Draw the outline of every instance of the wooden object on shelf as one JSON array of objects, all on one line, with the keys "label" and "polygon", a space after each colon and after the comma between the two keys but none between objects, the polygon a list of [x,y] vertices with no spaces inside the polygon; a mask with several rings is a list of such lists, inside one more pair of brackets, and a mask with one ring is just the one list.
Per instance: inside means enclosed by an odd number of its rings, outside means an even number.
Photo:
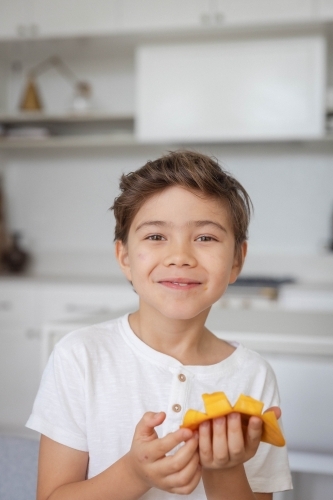
[{"label": "wooden object on shelf", "polygon": [[39,93],[38,88],[34,79],[31,76],[28,80],[22,99],[20,106],[21,111],[41,111],[43,107],[41,99]]},{"label": "wooden object on shelf", "polygon": [[1,273],[4,269],[3,257],[8,247],[8,237],[6,224],[5,209],[5,202],[2,181],[1,177],[0,179],[0,271]]},{"label": "wooden object on shelf", "polygon": [[79,80],[69,67],[57,56],[51,56],[46,59],[32,68],[28,74],[27,82],[20,106],[21,111],[42,111],[43,107],[36,84],[36,78],[53,67],[74,87],[74,97],[72,107],[74,111],[81,112],[85,112],[89,110],[92,91],[91,85],[87,82]]}]

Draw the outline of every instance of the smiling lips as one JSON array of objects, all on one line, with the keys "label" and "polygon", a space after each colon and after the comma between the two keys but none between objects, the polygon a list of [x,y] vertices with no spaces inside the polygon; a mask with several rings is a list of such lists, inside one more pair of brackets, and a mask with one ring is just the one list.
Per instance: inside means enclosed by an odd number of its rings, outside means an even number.
[{"label": "smiling lips", "polygon": [[163,279],[158,281],[158,283],[169,288],[186,290],[197,287],[199,285],[201,285],[201,282],[184,278],[170,278],[168,279]]}]

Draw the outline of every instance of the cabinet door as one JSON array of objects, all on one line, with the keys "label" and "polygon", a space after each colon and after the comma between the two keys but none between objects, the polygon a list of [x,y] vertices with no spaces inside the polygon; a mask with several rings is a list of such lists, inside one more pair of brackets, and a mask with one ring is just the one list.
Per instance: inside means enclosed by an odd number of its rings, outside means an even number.
[{"label": "cabinet door", "polygon": [[193,142],[301,139],[321,136],[324,132],[325,61],[326,57],[324,38],[320,37],[291,38],[228,42],[157,45],[140,47],[137,53],[137,85],[136,134],[141,142]]},{"label": "cabinet door", "polygon": [[333,0],[316,0],[316,6],[317,12],[320,18],[324,20],[331,20],[333,17]]},{"label": "cabinet door", "polygon": [[14,38],[27,35],[28,25],[31,20],[31,16],[32,12],[31,5],[27,0],[1,0],[0,5],[0,38]]},{"label": "cabinet door", "polygon": [[113,287],[112,285],[75,284],[43,285],[40,303],[41,315],[39,318],[40,324],[61,320],[81,320],[87,317],[105,317],[117,310],[122,311],[126,310],[130,311],[136,308],[138,304],[138,297],[128,284]]},{"label": "cabinet door", "polygon": [[313,15],[313,4],[314,0],[229,0],[219,0],[219,9],[225,16],[225,24],[270,23],[277,23],[285,21],[295,21],[310,20]]},{"label": "cabinet door", "polygon": [[36,305],[35,286],[33,283],[14,282],[8,281],[4,281],[0,283],[0,331],[5,328],[11,328],[16,325],[25,325],[29,328],[35,326],[37,303]]},{"label": "cabinet door", "polygon": [[125,30],[155,30],[161,28],[195,27],[209,23],[211,11],[210,8],[211,4],[210,0],[125,0],[121,1],[122,9],[121,15],[122,19],[122,28]]},{"label": "cabinet door", "polygon": [[0,354],[0,427],[8,429],[22,428],[30,415],[39,384],[41,375],[41,343],[39,335],[31,329],[28,330],[25,326],[1,329],[0,334],[0,341],[1,345]]},{"label": "cabinet door", "polygon": [[34,0],[34,12],[35,22],[38,27],[39,34],[43,36],[78,35],[106,33],[113,31],[118,22],[117,15],[117,0]]}]

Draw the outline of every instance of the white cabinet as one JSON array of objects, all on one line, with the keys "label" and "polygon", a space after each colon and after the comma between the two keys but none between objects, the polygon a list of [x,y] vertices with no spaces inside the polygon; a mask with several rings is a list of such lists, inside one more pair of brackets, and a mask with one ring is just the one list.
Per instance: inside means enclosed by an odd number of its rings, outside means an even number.
[{"label": "white cabinet", "polygon": [[0,38],[13,38],[31,36],[33,32],[32,4],[30,0],[1,0],[0,9]]},{"label": "white cabinet", "polygon": [[25,325],[17,326],[9,328],[2,328],[0,335],[0,343],[1,347],[0,362],[0,429],[3,428],[11,429],[18,428],[22,429],[30,414],[35,396],[39,386],[40,378],[41,341],[37,334],[32,330],[27,329]]},{"label": "white cabinet", "polygon": [[320,137],[324,134],[325,95],[326,83],[325,67],[326,63],[325,41],[321,36],[269,39],[204,43],[178,44],[142,46],[137,51],[136,98],[136,135],[141,142],[197,142],[306,139]]},{"label": "white cabinet", "polygon": [[311,20],[314,12],[314,0],[225,0],[218,0],[217,4],[217,8],[221,22],[224,19],[225,24],[261,24],[265,23],[270,24],[294,21],[298,21]]},{"label": "white cabinet", "polygon": [[117,0],[34,0],[34,12],[35,22],[38,27],[39,34],[42,36],[51,36],[97,34],[108,33],[113,32],[119,22],[117,15],[117,8],[118,4]]},{"label": "white cabinet", "polygon": [[124,283],[117,285],[110,284],[49,282],[25,281],[10,281],[5,280],[0,283],[0,429],[22,429],[31,411],[40,381],[42,365],[42,326],[50,321],[64,320],[72,324],[65,333],[75,328],[76,321],[84,320],[91,323],[96,322],[96,318],[101,317],[108,319],[117,315],[116,311],[135,310],[138,304],[138,297],[128,284]]},{"label": "white cabinet", "polygon": [[28,283],[18,283],[4,281],[0,286],[0,427],[10,428],[23,426],[29,414],[39,384],[40,374],[41,343],[38,333],[36,319],[37,301],[34,284]]},{"label": "white cabinet", "polygon": [[35,288],[30,284],[26,283],[22,283],[18,286],[16,282],[5,281],[0,284],[0,332],[5,326],[6,328],[19,325],[24,325],[28,328],[35,326],[36,314],[36,305]]},{"label": "white cabinet", "polygon": [[207,26],[216,27],[237,24],[269,24],[296,21],[312,20],[314,12],[314,0],[259,0],[171,0],[167,1],[163,0],[125,0],[121,2],[122,8],[122,29],[127,30],[155,30],[161,28],[177,29],[183,27],[202,27]]},{"label": "white cabinet", "polygon": [[316,6],[317,12],[319,19],[326,20],[332,20],[333,18],[333,0],[316,0]]},{"label": "white cabinet", "polygon": [[156,32],[160,30],[180,30],[184,28],[212,28],[235,25],[267,24],[308,21],[313,19],[315,11],[319,9],[324,17],[332,12],[332,0],[251,0],[93,0],[1,0],[0,38],[48,36],[52,37],[90,35],[137,32]]},{"label": "white cabinet", "polygon": [[45,284],[42,288],[43,291],[40,298],[40,305],[41,313],[39,319],[40,324],[44,324],[56,320],[73,320],[96,316],[106,316],[113,313],[114,311],[128,309],[129,311],[136,308],[138,304],[138,297],[129,285],[89,284],[85,283],[81,284]]},{"label": "white cabinet", "polygon": [[141,31],[148,30],[156,30],[162,28],[196,27],[210,23],[211,19],[211,0],[122,0],[121,7],[122,29],[126,31],[135,30]]},{"label": "white cabinet", "polygon": [[0,31],[0,38],[6,38],[48,36],[62,36],[91,35],[107,33],[112,33],[119,24],[118,10],[119,4],[117,0],[7,0],[1,0]]}]

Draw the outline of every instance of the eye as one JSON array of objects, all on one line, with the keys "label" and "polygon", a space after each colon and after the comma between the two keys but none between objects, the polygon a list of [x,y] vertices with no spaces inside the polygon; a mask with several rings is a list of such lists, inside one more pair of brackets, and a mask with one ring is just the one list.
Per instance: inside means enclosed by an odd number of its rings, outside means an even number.
[{"label": "eye", "polygon": [[154,235],[150,235],[145,239],[149,240],[154,241],[163,241],[161,240],[165,239],[162,235],[158,234],[152,234]]},{"label": "eye", "polygon": [[209,236],[204,235],[199,237],[198,236],[197,241],[205,242],[216,241],[217,241],[215,237]]}]

